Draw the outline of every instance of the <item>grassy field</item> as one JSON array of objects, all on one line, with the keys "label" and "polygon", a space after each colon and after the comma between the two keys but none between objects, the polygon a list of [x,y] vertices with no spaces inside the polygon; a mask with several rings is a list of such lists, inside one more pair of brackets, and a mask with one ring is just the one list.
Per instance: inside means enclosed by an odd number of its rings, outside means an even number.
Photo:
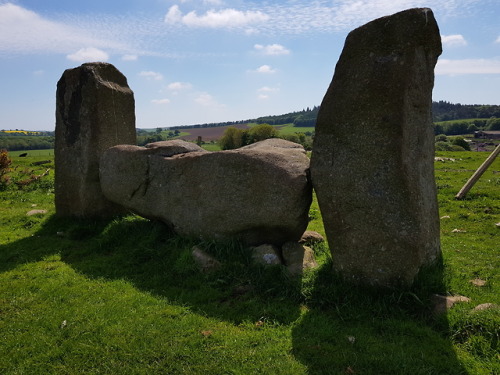
[{"label": "grassy field", "polygon": [[[495,224],[500,222],[500,159],[493,164],[463,201],[452,198],[487,155],[473,152],[442,152],[435,166],[440,206],[443,266],[422,276],[411,290],[378,292],[350,286],[332,274],[330,256],[325,244],[314,247],[320,267],[295,280],[279,267],[267,269],[251,264],[247,248],[236,244],[203,243],[173,235],[162,225],[132,215],[114,220],[102,221],[60,219],[54,216],[52,173],[20,189],[14,183],[0,193],[0,374],[378,374],[500,374],[500,360],[498,346],[500,320],[498,308],[473,312],[474,307],[483,303],[500,304],[499,281],[500,229]],[[54,164],[32,165],[48,157],[37,155],[20,158],[13,153],[13,180],[43,173]],[[211,274],[200,274],[189,254],[195,244],[203,247],[223,262],[223,268]],[[471,302],[457,304],[445,315],[433,316],[430,300],[431,293],[462,295],[471,298]],[[314,200],[310,213],[310,229],[324,233],[319,208]],[[27,217],[27,212],[36,209],[48,212]]]}]

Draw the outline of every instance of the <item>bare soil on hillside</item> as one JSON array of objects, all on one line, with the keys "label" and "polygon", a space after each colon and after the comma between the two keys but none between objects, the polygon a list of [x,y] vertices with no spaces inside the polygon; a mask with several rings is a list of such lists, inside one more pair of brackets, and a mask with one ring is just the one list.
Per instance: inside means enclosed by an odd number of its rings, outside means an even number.
[{"label": "bare soil on hillside", "polygon": [[[221,138],[225,130],[230,126],[223,126],[219,127],[195,128],[191,128],[184,130],[178,129],[183,132],[188,132],[191,134],[179,137],[181,139],[188,141],[196,141],[200,135],[203,141],[207,142],[208,141],[215,141]],[[241,129],[248,129],[248,126],[245,124],[239,124],[235,125],[229,125]]]}]

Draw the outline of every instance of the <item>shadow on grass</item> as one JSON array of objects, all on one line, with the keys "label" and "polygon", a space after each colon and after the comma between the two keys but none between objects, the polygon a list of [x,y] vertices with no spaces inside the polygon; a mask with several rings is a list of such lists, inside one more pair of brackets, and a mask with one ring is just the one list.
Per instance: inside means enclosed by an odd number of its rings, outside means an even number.
[{"label": "shadow on grass", "polygon": [[435,317],[431,311],[430,297],[432,293],[442,292],[446,290],[443,284],[442,265],[423,271],[412,290],[400,291],[372,291],[345,283],[333,273],[330,264],[320,269],[313,286],[309,304],[310,310],[301,317],[300,323],[293,328],[293,354],[315,374],[448,374],[452,375],[467,374],[457,357],[448,335],[448,322],[446,316]]},{"label": "shadow on grass", "polygon": [[236,324],[264,320],[291,327],[292,339],[292,354],[314,374],[462,374],[466,373],[457,359],[452,344],[447,337],[448,329],[446,316],[436,319],[431,316],[429,298],[431,293],[444,292],[442,266],[422,275],[422,280],[411,291],[378,293],[344,283],[331,272],[331,264],[326,264],[316,272],[305,275],[301,282],[288,277],[280,268],[266,269],[252,265],[247,251],[241,245],[204,243],[204,247],[225,263],[219,271],[205,275],[198,271],[191,257],[191,248],[200,241],[181,238],[168,231],[164,225],[133,217],[112,220],[92,221],[69,220],[50,217],[34,236],[0,246],[0,271],[6,271],[24,263],[37,261],[54,254],[59,254],[63,262],[90,278],[125,279],[137,288],[179,305],[188,306],[192,311]]},{"label": "shadow on grass", "polygon": [[267,269],[252,265],[247,249],[237,243],[218,244],[205,242],[202,247],[218,257],[224,264],[220,270],[207,274],[200,273],[191,256],[192,246],[200,244],[200,240],[182,238],[172,233],[163,224],[135,217],[128,217],[112,220],[88,220],[62,219],[54,216],[46,220],[42,228],[31,237],[0,246],[0,271],[6,271],[20,264],[38,261],[49,255],[59,254],[62,260],[78,272],[90,278],[121,279],[128,281],[138,289],[166,299],[175,304],[187,306],[193,311],[237,324],[245,321],[256,322],[262,319],[279,324],[289,324],[299,316],[297,298],[300,293],[300,284],[278,268]]}]

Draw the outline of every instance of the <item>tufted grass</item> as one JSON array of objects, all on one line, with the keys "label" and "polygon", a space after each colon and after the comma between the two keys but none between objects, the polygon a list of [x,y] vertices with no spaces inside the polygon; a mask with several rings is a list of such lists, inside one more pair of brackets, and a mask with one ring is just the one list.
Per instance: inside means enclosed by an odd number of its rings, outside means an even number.
[{"label": "tufted grass", "polygon": [[[495,374],[500,372],[498,345],[499,310],[472,312],[473,307],[482,303],[499,303],[499,229],[494,224],[500,221],[500,160],[495,162],[462,202],[452,198],[487,155],[471,152],[438,154],[456,161],[435,162],[440,208],[442,228],[443,267],[426,272],[411,290],[373,291],[348,285],[331,273],[330,253],[324,244],[314,247],[320,267],[298,279],[291,278],[279,267],[266,269],[251,264],[247,248],[237,243],[205,243],[176,236],[162,225],[134,216],[105,221],[57,219],[54,215],[52,174],[20,190],[13,186],[0,192],[0,374],[408,374]],[[445,316],[435,317],[431,314],[430,293],[460,294],[471,298],[472,302],[457,304]],[[202,246],[223,262],[222,269],[210,274],[200,274],[189,254],[193,245]],[[12,174],[14,179],[27,168],[43,171],[47,166],[35,167],[31,165],[40,155],[25,158],[13,157],[16,169]],[[310,229],[324,233],[318,206],[314,200],[310,213]],[[46,215],[25,216],[30,209],[46,209]],[[473,278],[487,281],[481,288],[470,283]]]}]

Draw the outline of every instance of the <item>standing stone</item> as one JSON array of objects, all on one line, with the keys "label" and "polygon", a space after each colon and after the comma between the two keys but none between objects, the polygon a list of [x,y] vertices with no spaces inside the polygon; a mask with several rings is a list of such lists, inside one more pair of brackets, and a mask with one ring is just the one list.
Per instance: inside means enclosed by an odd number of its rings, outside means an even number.
[{"label": "standing stone", "polygon": [[431,9],[424,8],[408,10],[375,20],[353,31],[348,35],[332,81],[322,103],[318,117],[311,163],[311,173],[333,258],[334,269],[354,282],[380,286],[394,286],[410,284],[423,266],[432,264],[440,257],[439,222],[433,165],[434,139],[431,110],[435,63],[442,50],[439,30]]},{"label": "standing stone", "polygon": [[66,70],[57,84],[56,106],[55,153],[55,202],[57,215],[62,216],[89,217],[110,216],[122,212],[122,208],[106,199],[101,191],[99,176],[99,158],[106,149],[119,144],[136,144],[135,117],[135,108],[133,93],[127,83],[126,77],[111,64],[103,63],[86,63],[79,67]]}]

